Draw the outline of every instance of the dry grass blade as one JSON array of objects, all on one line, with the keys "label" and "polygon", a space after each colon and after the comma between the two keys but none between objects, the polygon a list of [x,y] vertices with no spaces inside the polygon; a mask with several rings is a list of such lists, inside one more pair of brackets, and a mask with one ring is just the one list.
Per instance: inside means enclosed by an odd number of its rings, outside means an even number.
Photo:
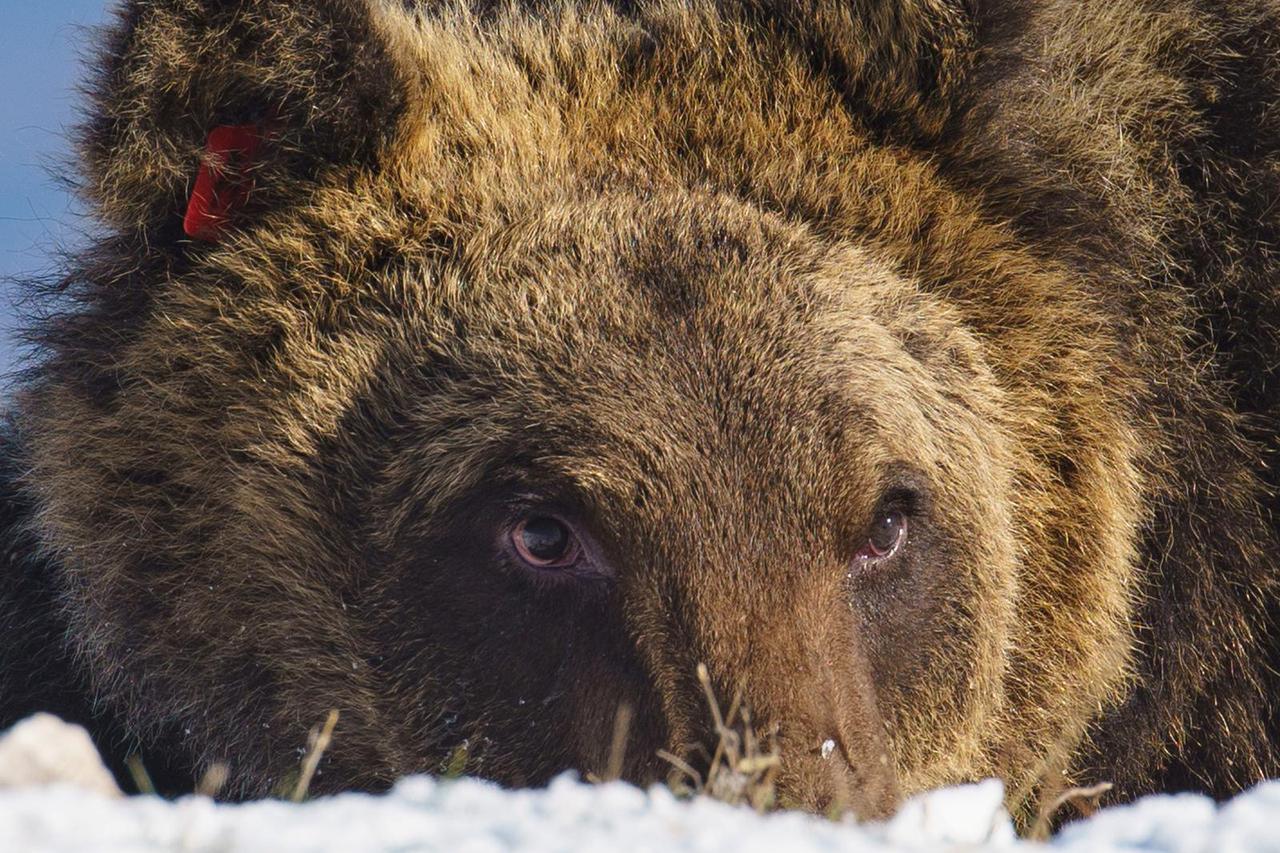
[{"label": "dry grass blade", "polygon": [[[749,710],[741,705],[741,692],[737,691],[726,716],[722,711],[706,667],[699,663],[697,673],[715,727],[717,742],[708,764],[705,779],[686,761],[665,751],[657,753],[693,785],[687,787],[691,793],[700,793],[731,804],[749,803],[756,811],[763,811],[775,805],[774,785],[780,762],[771,742],[760,741],[753,727]],[[680,788],[679,782],[673,781],[671,787]]]},{"label": "dry grass blade", "polygon": [[230,772],[228,764],[217,762],[210,766],[202,776],[194,792],[198,796],[213,798],[221,791],[228,781]]},{"label": "dry grass blade", "polygon": [[465,739],[462,743],[456,746],[449,754],[440,766],[439,773],[444,779],[457,779],[463,777],[466,772],[466,766],[470,758],[470,739]]},{"label": "dry grass blade", "polygon": [[135,753],[126,758],[126,767],[139,794],[146,795],[153,795],[157,793],[155,786],[139,755]]},{"label": "dry grass blade", "polygon": [[606,772],[605,781],[613,781],[621,778],[625,760],[627,739],[634,716],[633,710],[629,704],[623,703],[618,706],[615,717]]},{"label": "dry grass blade", "polygon": [[335,709],[330,711],[323,726],[318,732],[313,730],[309,739],[309,748],[303,762],[301,773],[291,797],[292,802],[301,802],[306,796],[319,763],[330,743],[339,717],[339,711]]},{"label": "dry grass blade", "polygon": [[[692,783],[691,791],[695,793],[705,790],[704,781],[700,773],[691,765],[678,756],[664,749],[659,749],[656,755],[672,765],[675,770],[683,774]],[[681,786],[672,782],[671,786],[678,790]]]},{"label": "dry grass blade", "polygon": [[1046,806],[1042,807],[1035,823],[1029,833],[1031,839],[1037,841],[1047,841],[1051,834],[1055,816],[1067,804],[1073,805],[1082,817],[1089,817],[1097,810],[1099,799],[1114,788],[1110,781],[1087,787],[1071,787],[1062,792]]}]

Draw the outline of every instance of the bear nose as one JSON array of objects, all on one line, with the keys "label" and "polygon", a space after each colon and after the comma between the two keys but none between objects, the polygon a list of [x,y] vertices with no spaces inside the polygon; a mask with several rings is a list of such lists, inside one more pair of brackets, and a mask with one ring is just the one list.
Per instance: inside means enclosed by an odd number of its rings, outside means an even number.
[{"label": "bear nose", "polygon": [[782,735],[779,740],[781,771],[776,781],[776,794],[779,804],[821,814],[836,815],[851,812],[862,820],[884,819],[892,815],[901,801],[895,773],[886,750],[878,746],[868,750],[865,737],[854,736],[854,745],[850,745],[849,738],[839,735],[823,738],[803,729],[792,735]]},{"label": "bear nose", "polygon": [[778,721],[780,772],[776,782],[778,803],[824,814],[852,813],[862,820],[882,819],[892,815],[901,800],[896,771],[887,746],[884,727],[864,679],[850,676],[847,668],[821,660],[806,671],[807,678],[782,695],[761,695]]},{"label": "bear nose", "polygon": [[[688,680],[667,681],[667,690],[681,695],[664,697],[671,752],[688,754],[690,744],[714,755],[722,751],[726,727],[734,731],[729,737],[739,743],[752,739],[778,758],[773,794],[777,805],[828,814],[851,812],[861,819],[878,819],[892,815],[900,801],[900,790],[870,670],[851,623],[829,609],[802,607],[750,613],[748,618],[724,623],[699,618],[680,633],[694,641],[682,650],[671,649],[662,669],[687,671]],[[747,711],[724,723],[718,710],[705,707],[718,702]],[[751,734],[743,732],[743,718],[750,719]],[[702,686],[691,676],[701,671]]]},{"label": "bear nose", "polygon": [[900,804],[900,791],[881,723],[873,708],[849,695],[849,688],[810,670],[803,679],[758,688],[740,687],[726,712],[715,697],[727,694],[724,683],[710,686],[704,666],[697,667],[709,705],[706,725],[681,725],[668,728],[678,732],[683,748],[668,745],[668,751],[691,757],[682,763],[712,795],[758,805],[771,800],[778,806],[834,816],[850,812],[862,820],[886,819]]}]

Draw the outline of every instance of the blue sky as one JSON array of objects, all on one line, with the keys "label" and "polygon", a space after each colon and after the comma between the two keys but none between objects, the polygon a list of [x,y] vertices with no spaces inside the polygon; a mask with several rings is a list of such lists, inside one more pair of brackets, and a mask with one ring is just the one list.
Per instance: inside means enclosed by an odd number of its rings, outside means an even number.
[{"label": "blue sky", "polygon": [[46,272],[52,268],[51,250],[60,245],[73,245],[83,224],[77,222],[76,208],[50,173],[61,171],[67,156],[67,130],[75,121],[80,100],[74,89],[85,75],[81,59],[93,41],[85,27],[105,22],[113,5],[107,0],[55,0],[51,2],[16,2],[5,4],[5,26],[0,29],[0,377],[9,372],[16,360],[13,333],[21,308],[11,277]]}]

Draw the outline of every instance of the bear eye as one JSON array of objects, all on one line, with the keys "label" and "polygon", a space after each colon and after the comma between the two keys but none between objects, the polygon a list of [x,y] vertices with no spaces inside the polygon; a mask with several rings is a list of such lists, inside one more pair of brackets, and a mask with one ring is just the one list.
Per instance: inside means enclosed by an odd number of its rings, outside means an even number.
[{"label": "bear eye", "polygon": [[575,564],[582,548],[572,530],[564,522],[549,516],[536,516],[521,520],[512,528],[511,537],[512,545],[518,557],[529,566],[539,569],[561,568]]},{"label": "bear eye", "polygon": [[885,559],[896,553],[906,541],[908,530],[908,523],[906,515],[902,511],[890,510],[880,512],[869,531],[867,539],[855,557],[858,561],[877,561]]}]

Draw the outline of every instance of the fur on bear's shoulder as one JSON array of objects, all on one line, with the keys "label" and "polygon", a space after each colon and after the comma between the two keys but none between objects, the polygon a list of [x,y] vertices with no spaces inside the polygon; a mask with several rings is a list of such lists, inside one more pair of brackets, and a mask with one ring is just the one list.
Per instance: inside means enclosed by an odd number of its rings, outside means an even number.
[{"label": "fur on bear's shoulder", "polygon": [[0,698],[0,730],[5,730],[37,712],[51,713],[64,720],[84,726],[90,732],[105,762],[121,786],[131,791],[137,782],[128,769],[129,758],[141,759],[152,784],[163,793],[180,793],[190,789],[189,773],[172,768],[161,743],[142,744],[128,731],[115,713],[95,699],[83,658],[69,632],[55,562],[43,553],[32,528],[32,505],[20,486],[23,461],[16,426],[7,419],[0,428],[0,598]]}]

